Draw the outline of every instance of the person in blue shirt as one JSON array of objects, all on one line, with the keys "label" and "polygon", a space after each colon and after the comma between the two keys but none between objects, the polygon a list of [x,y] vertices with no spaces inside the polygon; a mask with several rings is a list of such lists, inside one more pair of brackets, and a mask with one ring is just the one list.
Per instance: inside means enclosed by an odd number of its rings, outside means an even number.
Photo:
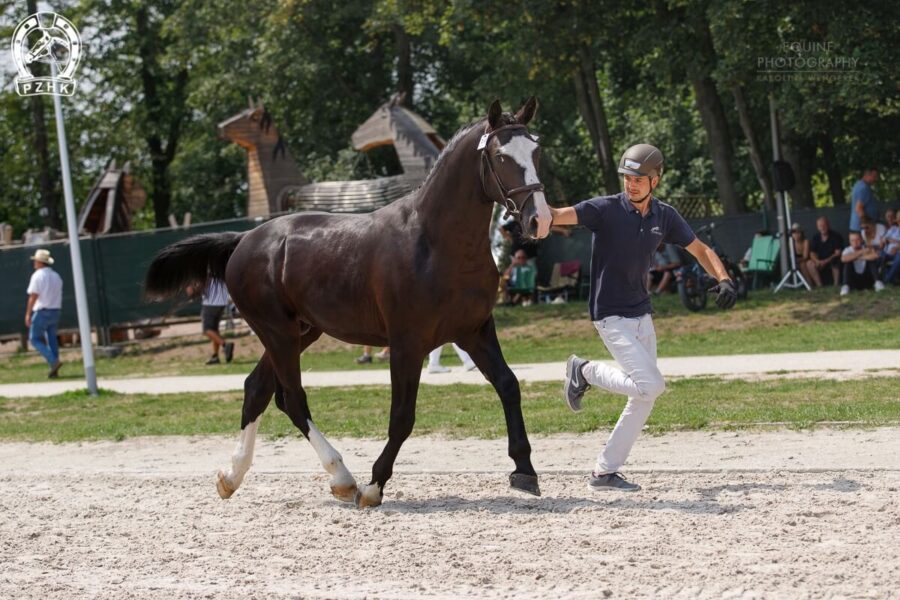
[{"label": "person in blue shirt", "polygon": [[854,184],[851,194],[851,206],[849,230],[859,232],[861,228],[861,218],[867,216],[873,221],[878,221],[878,214],[877,199],[872,188],[878,177],[878,172],[876,168],[868,168],[863,171],[862,178]]},{"label": "person in blue shirt", "polygon": [[660,150],[649,144],[640,144],[627,149],[619,163],[618,172],[623,175],[624,193],[585,200],[571,207],[552,209],[553,225],[583,225],[593,232],[589,301],[590,317],[603,342],[621,369],[572,355],[567,361],[564,397],[572,411],[580,410],[583,396],[592,386],[627,395],[628,401],[604,448],[600,453],[588,484],[594,490],[614,489],[634,492],[641,487],[626,480],[617,472],[625,461],[652,409],[655,399],[664,392],[665,382],[657,366],[657,344],[651,316],[651,304],[645,277],[656,249],[663,242],[686,248],[718,282],[716,303],[722,308],[731,308],[736,300],[736,287],[715,252],[697,238],[682,216],[672,207],[652,195],[662,176],[664,159]]}]

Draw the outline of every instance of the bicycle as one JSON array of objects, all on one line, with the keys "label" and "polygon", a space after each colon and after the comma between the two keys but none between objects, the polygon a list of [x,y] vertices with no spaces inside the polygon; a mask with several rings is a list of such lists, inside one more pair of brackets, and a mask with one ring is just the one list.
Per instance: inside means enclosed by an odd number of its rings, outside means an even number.
[{"label": "bicycle", "polygon": [[[689,311],[696,312],[706,308],[709,292],[717,283],[693,257],[689,257],[682,267],[676,271],[676,279],[679,296],[682,303]],[[732,261],[715,243],[713,232],[716,223],[711,223],[695,230],[698,236],[705,236],[708,244],[721,260],[730,278],[734,281],[738,298],[745,299],[748,294],[748,285],[746,276],[737,264]]]}]

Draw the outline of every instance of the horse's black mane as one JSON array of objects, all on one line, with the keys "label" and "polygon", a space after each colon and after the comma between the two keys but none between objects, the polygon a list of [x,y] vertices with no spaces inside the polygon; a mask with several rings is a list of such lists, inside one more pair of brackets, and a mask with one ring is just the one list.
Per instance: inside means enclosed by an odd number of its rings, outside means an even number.
[{"label": "horse's black mane", "polygon": [[[441,152],[425,179],[420,186],[420,189],[426,186],[434,176],[447,155],[451,154],[461,139],[466,137],[474,128],[484,124],[487,119],[486,117],[482,117],[460,128],[447,143]],[[504,113],[501,114],[499,126],[509,125],[517,123],[515,116],[511,113]]]}]

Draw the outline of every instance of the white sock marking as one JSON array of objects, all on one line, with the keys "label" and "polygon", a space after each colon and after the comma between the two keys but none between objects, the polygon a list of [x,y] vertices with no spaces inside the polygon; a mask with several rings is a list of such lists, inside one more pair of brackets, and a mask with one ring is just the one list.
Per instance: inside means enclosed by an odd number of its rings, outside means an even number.
[{"label": "white sock marking", "polygon": [[254,454],[255,442],[259,424],[259,418],[250,423],[242,430],[240,440],[232,456],[232,468],[227,478],[233,489],[237,489],[242,482],[244,476],[251,466]]},{"label": "white sock marking", "polygon": [[332,475],[332,485],[346,485],[355,484],[355,480],[352,475],[343,463],[341,455],[333,448],[327,440],[317,428],[311,420],[308,420],[309,432],[309,440],[311,444],[316,452],[326,471]]}]

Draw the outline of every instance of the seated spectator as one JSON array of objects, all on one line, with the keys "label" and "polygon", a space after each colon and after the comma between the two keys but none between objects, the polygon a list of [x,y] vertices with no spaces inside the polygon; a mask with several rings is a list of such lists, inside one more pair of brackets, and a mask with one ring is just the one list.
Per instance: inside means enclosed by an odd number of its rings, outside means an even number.
[{"label": "seated spectator", "polygon": [[860,231],[864,246],[874,249],[880,252],[884,245],[884,237],[886,233],[886,229],[884,225],[873,220],[867,217],[862,217],[860,221]]},{"label": "seated spectator", "polygon": [[796,265],[806,281],[811,284],[821,288],[822,282],[817,270],[812,268],[809,264],[810,254],[810,243],[801,227],[798,223],[794,223],[791,228]]},{"label": "seated spectator", "polygon": [[861,234],[857,232],[850,232],[849,237],[850,245],[843,250],[841,257],[843,265],[843,278],[844,284],[839,292],[841,296],[848,295],[851,289],[858,290],[870,289],[874,286],[876,292],[884,289],[884,285],[877,277],[876,269],[879,253],[873,248],[864,246]]},{"label": "seated spectator", "polygon": [[892,283],[897,280],[900,273],[900,259],[897,258],[900,253],[900,224],[896,220],[894,211],[890,209],[884,213],[890,227],[885,234],[884,239],[884,248],[882,251],[880,265],[884,273],[883,281],[885,284]]},{"label": "seated spectator", "polygon": [[521,303],[526,306],[532,303],[534,292],[536,268],[529,263],[525,250],[520,248],[515,254],[513,261],[504,273],[503,278],[506,283],[505,288],[504,301],[506,305],[513,305]]},{"label": "seated spectator", "polygon": [[842,236],[830,229],[830,224],[826,217],[822,216],[817,219],[816,224],[817,232],[810,242],[810,252],[808,264],[815,273],[813,280],[817,285],[821,285],[824,280],[822,276],[830,271],[834,286],[839,286],[841,281],[840,277],[842,268],[840,259],[844,243]]},{"label": "seated spectator", "polygon": [[647,289],[650,289],[655,281],[657,286],[651,291],[655,295],[662,294],[668,287],[671,282],[674,278],[674,271],[681,266],[681,259],[676,248],[670,244],[661,244],[655,253],[648,277]]}]

